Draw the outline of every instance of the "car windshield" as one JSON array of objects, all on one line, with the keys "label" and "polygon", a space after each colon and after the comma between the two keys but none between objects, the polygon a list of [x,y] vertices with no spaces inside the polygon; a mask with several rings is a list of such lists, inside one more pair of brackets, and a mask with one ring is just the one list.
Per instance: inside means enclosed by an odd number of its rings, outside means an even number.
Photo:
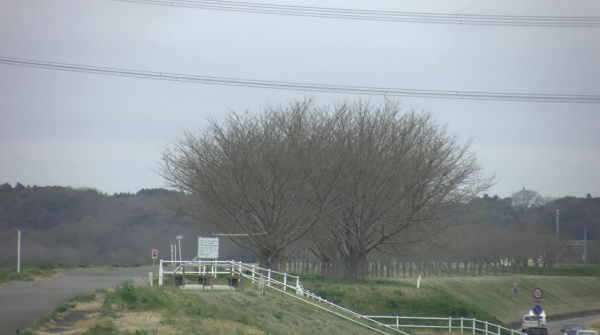
[{"label": "car windshield", "polygon": [[526,321],[533,321],[535,320],[534,317],[532,317],[528,316],[523,319]]},{"label": "car windshield", "polygon": [[597,333],[592,331],[581,331],[577,334],[582,335],[597,335]]},{"label": "car windshield", "polygon": [[[548,335],[548,331],[547,328],[543,328],[531,327],[533,328],[529,328],[527,332],[527,335]],[[588,335],[587,333],[586,335]]]},{"label": "car windshield", "polygon": [[585,328],[581,325],[565,325],[565,331],[573,331],[582,330]]}]

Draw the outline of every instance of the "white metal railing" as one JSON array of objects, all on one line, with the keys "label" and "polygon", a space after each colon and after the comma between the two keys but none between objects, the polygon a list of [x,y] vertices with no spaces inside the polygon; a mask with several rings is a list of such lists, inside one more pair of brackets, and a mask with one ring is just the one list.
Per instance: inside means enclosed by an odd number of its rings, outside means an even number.
[{"label": "white metal railing", "polygon": [[[405,328],[424,328],[447,329],[450,333],[453,329],[460,330],[460,332],[469,331],[474,335],[478,332],[488,335],[513,335],[521,333],[505,327],[473,318],[431,317],[385,316],[368,316],[360,314],[331,302],[303,288],[298,276],[259,267],[256,265],[233,261],[166,261],[160,260],[159,275],[159,285],[163,285],[163,278],[165,274],[178,275],[210,275],[216,278],[218,274],[227,274],[232,275],[237,274],[250,280],[254,283],[260,283],[262,276],[265,286],[288,295],[339,316],[370,329],[383,334],[387,333],[359,320],[363,320],[395,333],[410,335],[400,329]],[[175,269],[170,271],[163,269],[163,263],[176,265]],[[422,323],[407,323],[403,320],[417,320]],[[311,303],[310,299],[316,300],[320,304]],[[295,291],[296,297],[287,291]],[[391,319],[394,323],[384,323]],[[198,269],[192,272],[187,268]]]},{"label": "white metal railing", "polygon": [[[488,335],[495,335],[508,334],[512,335],[521,333],[518,331],[485,321],[479,320],[474,318],[454,317],[418,317],[396,316],[365,316],[366,318],[373,319],[393,320],[396,323],[386,325],[397,329],[402,328],[427,328],[448,329],[449,333],[453,329],[457,330],[460,329],[460,332],[470,331],[474,335],[478,332]],[[405,320],[418,320],[422,322],[433,321],[426,324],[408,323],[410,324],[400,324]],[[439,324],[431,324],[436,322]]]}]

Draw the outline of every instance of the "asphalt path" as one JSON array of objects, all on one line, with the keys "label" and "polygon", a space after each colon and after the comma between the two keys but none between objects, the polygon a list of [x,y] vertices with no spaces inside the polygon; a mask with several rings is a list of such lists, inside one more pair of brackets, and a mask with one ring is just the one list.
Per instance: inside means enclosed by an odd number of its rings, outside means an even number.
[{"label": "asphalt path", "polygon": [[37,282],[12,283],[0,288],[0,335],[11,335],[18,331],[33,325],[36,321],[49,313],[60,304],[78,295],[90,293],[97,289],[113,287],[125,280],[132,279],[137,279],[136,284],[147,284],[149,272],[158,273],[157,268],[125,268],[121,269],[89,269],[62,271],[63,277],[47,279]]},{"label": "asphalt path", "polygon": [[557,335],[560,335],[560,329],[563,329],[564,324],[579,324],[584,325],[585,323],[600,317],[600,315],[597,315],[593,316],[589,316],[585,317],[559,321],[549,322],[545,323],[549,333],[553,333]]}]

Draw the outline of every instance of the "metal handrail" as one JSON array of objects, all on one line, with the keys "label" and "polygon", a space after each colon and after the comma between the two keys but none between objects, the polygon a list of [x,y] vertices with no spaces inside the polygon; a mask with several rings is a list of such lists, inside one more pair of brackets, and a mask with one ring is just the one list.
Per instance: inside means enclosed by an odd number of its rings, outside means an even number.
[{"label": "metal handrail", "polygon": [[[389,334],[385,332],[364,323],[329,309],[317,304],[311,302],[289,293],[285,291],[272,286],[266,286],[271,289],[275,290],[300,300],[311,305],[319,308],[336,315],[365,327],[372,330],[382,334]],[[345,312],[349,313],[358,318],[366,319],[363,316],[357,313],[340,306],[333,304],[322,298],[318,297],[319,301],[326,302],[339,309]],[[375,324],[395,331],[405,335],[411,335],[398,329],[392,328],[380,322],[366,318],[368,320]],[[240,276],[252,279],[247,275],[241,272],[240,271]]]},{"label": "metal handrail", "polygon": [[[519,332],[509,328],[504,327],[500,325],[473,318],[455,317],[425,317],[403,316],[365,316],[366,318],[377,319],[396,319],[396,324],[388,325],[393,327],[400,328],[447,328],[449,332],[453,329],[460,329],[462,333],[465,328],[473,331],[473,335],[477,331],[484,332],[484,334],[500,335],[502,330],[508,331],[511,335],[520,334]],[[402,319],[428,320],[443,321],[448,321],[448,325],[436,325],[402,324],[398,321]],[[477,325],[478,322],[486,326],[483,328],[478,328]],[[451,324],[454,320],[456,322],[460,321],[460,325]],[[463,321],[469,321],[472,325],[465,325]],[[490,330],[489,327],[495,328],[495,332]]]}]

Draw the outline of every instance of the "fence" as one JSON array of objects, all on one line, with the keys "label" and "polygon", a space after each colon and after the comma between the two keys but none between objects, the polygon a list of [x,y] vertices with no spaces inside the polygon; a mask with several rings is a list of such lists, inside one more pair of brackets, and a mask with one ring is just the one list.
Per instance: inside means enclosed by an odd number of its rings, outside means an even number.
[{"label": "fence", "polygon": [[[266,287],[280,292],[358,324],[382,334],[391,334],[380,329],[398,334],[410,335],[403,328],[419,328],[446,329],[450,332],[454,329],[460,329],[461,333],[468,331],[475,335],[479,333],[485,335],[515,335],[516,331],[498,325],[472,318],[413,317],[399,316],[365,316],[331,302],[303,288],[299,276],[291,275],[287,273],[259,267],[255,265],[232,261],[165,261],[161,260],[159,270],[159,285],[163,285],[163,278],[165,274],[178,275],[209,275],[216,278],[218,274],[238,275],[260,285],[261,277]],[[171,263],[176,266],[174,270],[163,270],[163,264]],[[185,270],[187,268],[198,269],[195,271]],[[384,323],[390,319],[395,323]],[[316,303],[309,301],[316,299]],[[412,322],[405,323],[412,320],[417,320]]]},{"label": "fence", "polygon": [[[509,335],[521,334],[520,332],[485,321],[479,320],[474,318],[454,317],[456,318],[448,317],[417,317],[395,316],[365,316],[365,318],[376,320],[390,320],[390,319],[396,323],[386,325],[397,329],[404,328],[424,328],[447,329],[449,332],[460,329],[461,334],[466,331],[470,332],[474,335],[478,333],[482,333],[485,335]],[[401,323],[407,320],[418,320],[421,324],[413,323]]]}]

